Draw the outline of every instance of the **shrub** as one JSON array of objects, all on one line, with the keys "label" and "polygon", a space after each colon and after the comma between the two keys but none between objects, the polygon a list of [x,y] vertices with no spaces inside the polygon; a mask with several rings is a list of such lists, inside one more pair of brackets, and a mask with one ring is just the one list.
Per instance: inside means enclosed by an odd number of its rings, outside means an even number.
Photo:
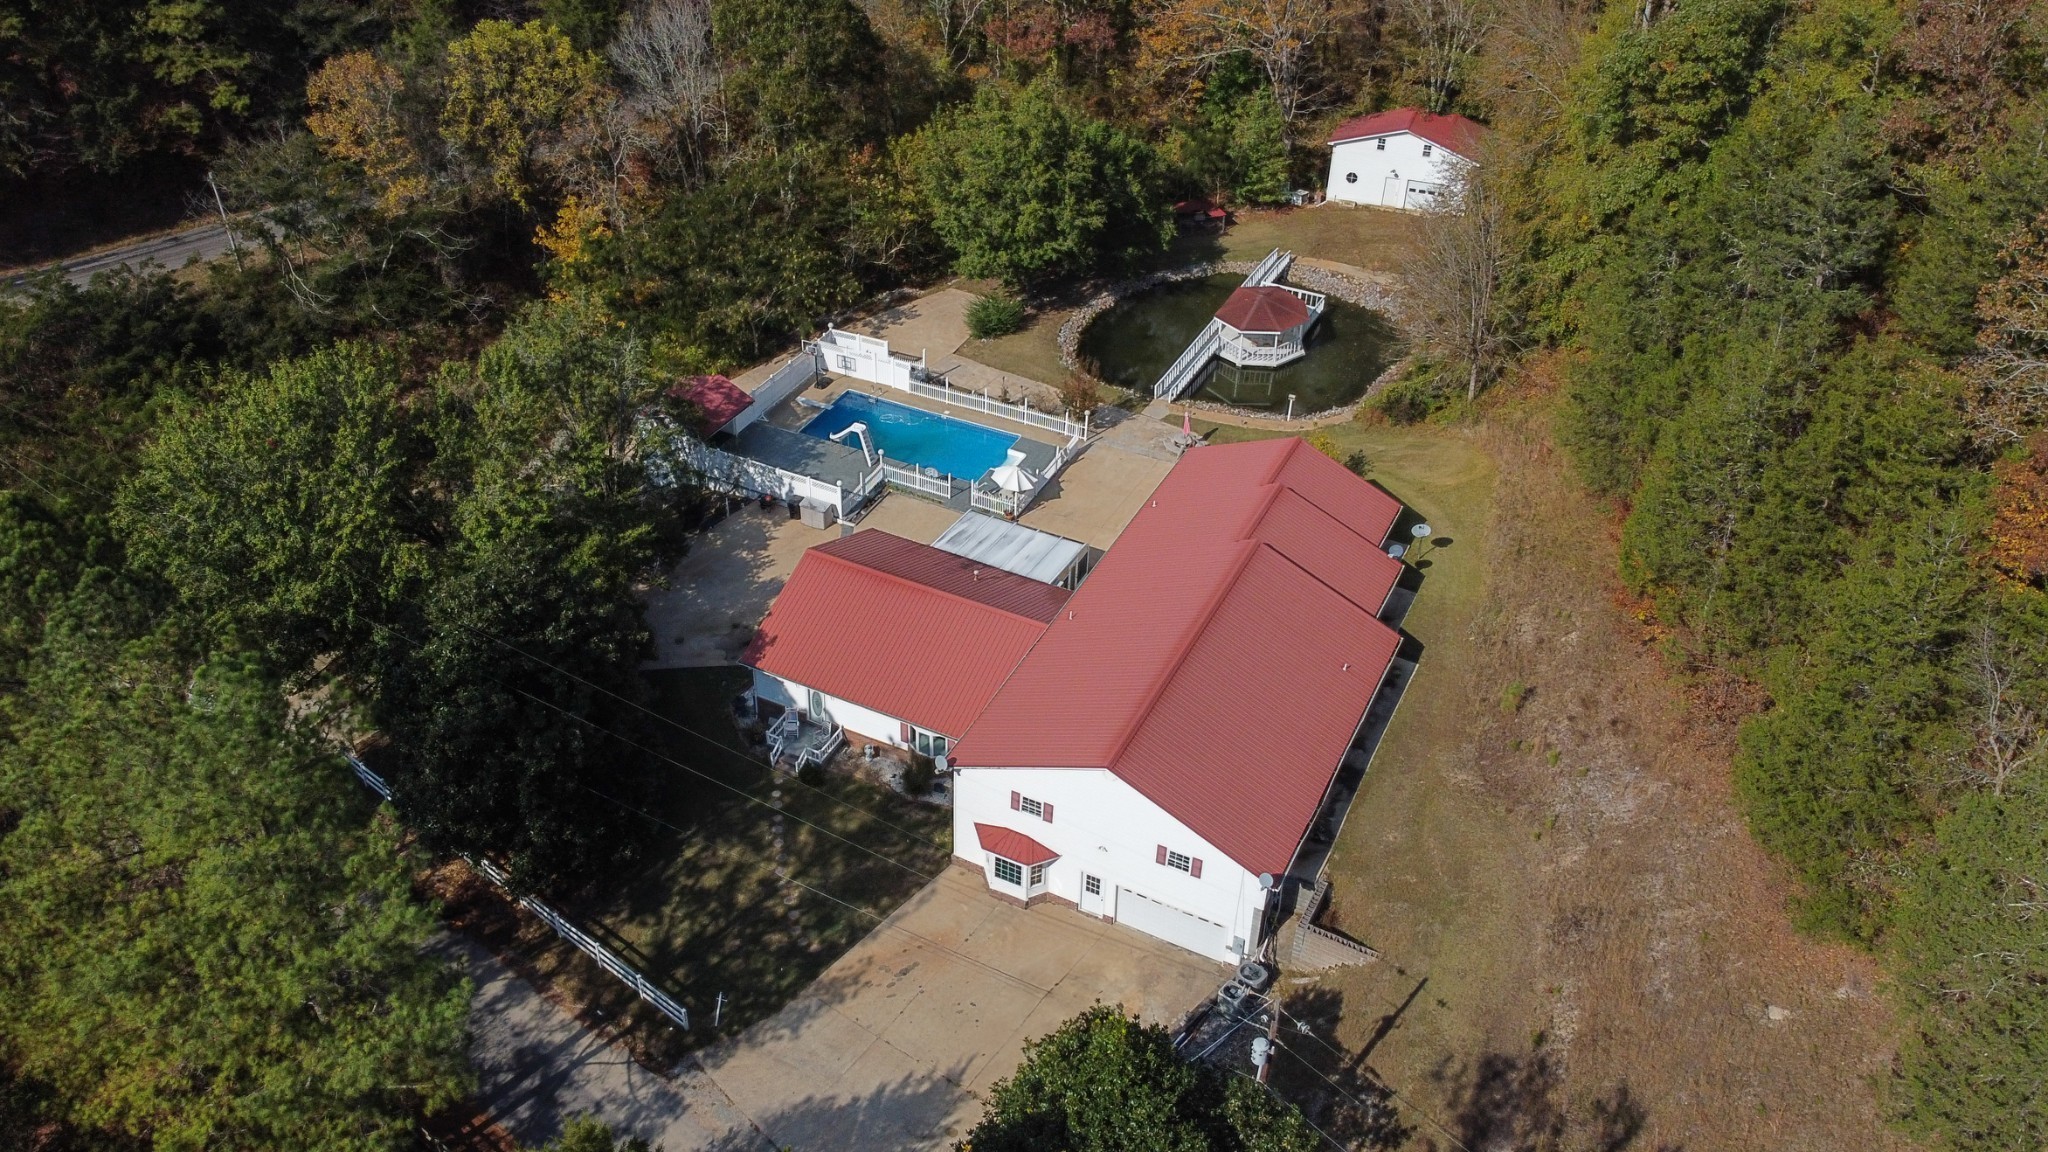
[{"label": "shrub", "polygon": [[800,782],[811,787],[822,787],[825,781],[826,773],[822,765],[815,763],[806,763],[798,770],[797,777]]},{"label": "shrub", "polygon": [[1103,404],[1104,397],[1102,384],[1094,377],[1084,372],[1070,372],[1054,390],[1070,415],[1079,416],[1092,412]]},{"label": "shrub", "polygon": [[936,766],[933,758],[920,754],[912,753],[909,765],[903,773],[902,782],[905,793],[912,796],[922,796],[928,793],[936,773]]},{"label": "shrub", "polygon": [[1026,311],[1022,302],[1009,296],[990,295],[977,298],[966,310],[965,317],[970,335],[976,339],[987,340],[1016,332],[1023,327]]},{"label": "shrub", "polygon": [[1435,372],[1427,370],[1418,370],[1406,373],[1390,383],[1374,397],[1370,405],[1396,424],[1412,424],[1426,420],[1444,406],[1448,398]]}]

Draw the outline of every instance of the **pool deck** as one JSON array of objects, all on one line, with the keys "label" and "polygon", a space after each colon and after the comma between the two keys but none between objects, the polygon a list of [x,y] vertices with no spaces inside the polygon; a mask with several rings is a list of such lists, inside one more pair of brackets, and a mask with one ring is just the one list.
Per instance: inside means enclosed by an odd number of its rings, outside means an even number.
[{"label": "pool deck", "polygon": [[[982,413],[923,400],[907,392],[848,377],[828,376],[779,405],[762,421],[746,429],[735,441],[736,451],[770,465],[852,487],[865,470],[865,458],[859,449],[800,432],[801,428],[844,393],[853,392],[1018,436],[1012,448],[1023,455],[1023,467],[1042,474],[1063,442],[1054,438],[1055,434]],[[968,501],[963,490],[952,502],[965,509]],[[955,477],[970,484],[981,477]]]}]

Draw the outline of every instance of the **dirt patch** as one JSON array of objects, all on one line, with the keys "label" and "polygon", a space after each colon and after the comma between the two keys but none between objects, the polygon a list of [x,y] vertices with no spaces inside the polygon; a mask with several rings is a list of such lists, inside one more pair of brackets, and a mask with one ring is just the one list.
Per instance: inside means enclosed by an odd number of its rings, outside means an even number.
[{"label": "dirt patch", "polygon": [[[1874,1086],[1893,1054],[1893,1023],[1869,956],[1796,935],[1786,917],[1786,879],[1749,836],[1730,794],[1731,710],[1690,707],[1616,587],[1613,517],[1582,494],[1549,436],[1547,398],[1506,402],[1482,428],[1448,430],[1345,426],[1335,436],[1374,460],[1373,476],[1432,523],[1434,545],[1422,553],[1425,580],[1405,628],[1424,650],[1419,671],[1353,808],[1331,864],[1333,914],[1346,931],[1383,951],[1383,963],[1282,986],[1309,1030],[1285,1034],[1277,1081],[1326,1121],[1414,1148],[1903,1149],[1913,1146],[1883,1123]],[[1372,1107],[1381,1084],[1399,1094],[1396,1131]]]}]

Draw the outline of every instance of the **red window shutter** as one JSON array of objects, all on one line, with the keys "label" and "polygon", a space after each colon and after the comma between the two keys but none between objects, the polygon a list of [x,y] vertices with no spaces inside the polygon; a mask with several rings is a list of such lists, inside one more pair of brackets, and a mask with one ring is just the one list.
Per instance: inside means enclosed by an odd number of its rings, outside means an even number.
[{"label": "red window shutter", "polygon": [[1202,862],[1200,858],[1192,858],[1189,873],[1194,878],[1200,878],[1202,874]]},{"label": "red window shutter", "polygon": [[907,746],[911,744],[913,740],[913,733],[912,726],[907,722],[900,722],[900,739]]},{"label": "red window shutter", "polygon": [[1015,790],[1010,793],[1010,806],[1011,810],[1021,810],[1021,794]]},{"label": "red window shutter", "polygon": [[1168,851],[1165,845],[1158,845],[1156,855],[1156,863],[1162,865],[1166,864]]},{"label": "red window shutter", "polygon": [[1054,805],[1048,802],[1042,805],[1042,816],[1044,821],[1048,823],[1053,822],[1054,816]]}]

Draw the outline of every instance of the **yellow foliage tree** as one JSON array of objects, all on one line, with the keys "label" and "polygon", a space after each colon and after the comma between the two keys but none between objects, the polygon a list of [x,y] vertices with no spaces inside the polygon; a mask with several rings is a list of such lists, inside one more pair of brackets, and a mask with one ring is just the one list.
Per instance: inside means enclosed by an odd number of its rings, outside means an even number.
[{"label": "yellow foliage tree", "polygon": [[518,25],[499,20],[485,20],[447,48],[447,89],[441,117],[441,134],[451,144],[481,159],[495,187],[521,208],[527,208],[532,187],[532,162],[545,137],[596,111],[599,97],[599,63],[593,55],[576,51],[569,39],[553,26],[536,21]]},{"label": "yellow foliage tree", "polygon": [[2024,456],[2002,462],[1995,471],[1998,483],[1993,500],[1993,519],[1990,528],[1986,559],[1998,578],[2011,584],[2040,586],[2048,577],[2048,433],[2035,433]]},{"label": "yellow foliage tree", "polygon": [[380,206],[386,213],[396,214],[426,194],[429,185],[422,156],[404,130],[397,106],[405,85],[399,71],[363,50],[332,57],[308,80],[308,127],[327,153],[361,166],[378,193]]}]

